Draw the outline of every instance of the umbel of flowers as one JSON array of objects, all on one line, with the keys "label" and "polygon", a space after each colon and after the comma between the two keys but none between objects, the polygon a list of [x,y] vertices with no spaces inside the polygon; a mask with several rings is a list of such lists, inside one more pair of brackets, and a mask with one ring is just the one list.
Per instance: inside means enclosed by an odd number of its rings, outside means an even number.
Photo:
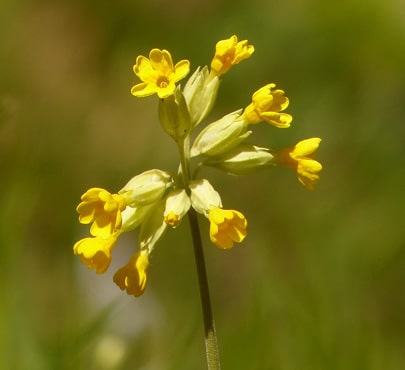
[{"label": "umbel of flowers", "polygon": [[255,125],[264,122],[276,128],[289,128],[293,116],[284,112],[290,103],[283,90],[277,89],[275,83],[268,83],[253,93],[251,102],[243,109],[239,109],[224,116],[200,129],[197,135],[193,135],[197,126],[206,118],[214,104],[223,75],[233,66],[250,57],[254,51],[254,46],[233,36],[217,43],[214,56],[209,67],[197,68],[185,84],[181,86],[177,83],[189,74],[190,63],[187,59],[174,63],[168,50],[152,49],[147,57],[138,55],[133,70],[142,82],[132,87],[131,92],[135,97],[145,97],[156,94],[159,99],[159,119],[162,127],[178,146],[180,161],[178,174],[158,169],[151,169],[133,177],[118,192],[113,193],[101,188],[91,188],[83,194],[77,208],[80,223],[90,225],[90,236],[79,241],[73,246],[74,252],[89,269],[93,269],[98,273],[105,273],[111,262],[112,254],[121,234],[139,228],[138,245],[128,263],[116,271],[113,279],[119,288],[134,296],[141,296],[145,289],[150,258],[156,246],[168,230],[176,228],[187,213],[192,208],[208,220],[210,241],[219,248],[228,249],[243,241],[247,234],[247,220],[241,212],[223,207],[220,195],[206,178],[194,178],[195,171],[190,167],[190,158],[196,158],[197,167],[210,166],[234,175],[245,175],[267,167],[282,166],[294,169],[302,185],[311,190],[317,182],[322,166],[314,158],[321,140],[317,138],[310,138],[299,142],[293,146],[275,151],[265,147],[259,147],[247,141]]}]

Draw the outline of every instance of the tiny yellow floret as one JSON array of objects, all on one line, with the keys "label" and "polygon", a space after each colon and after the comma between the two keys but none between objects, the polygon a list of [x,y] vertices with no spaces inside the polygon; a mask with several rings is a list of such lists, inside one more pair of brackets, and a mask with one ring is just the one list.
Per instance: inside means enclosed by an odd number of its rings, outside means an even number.
[{"label": "tiny yellow floret", "polygon": [[147,251],[141,250],[132,256],[127,264],[121,268],[114,274],[113,281],[118,285],[121,290],[126,290],[127,294],[132,295],[138,297],[142,295],[146,287],[147,281],[147,276],[146,271],[149,265],[149,257]]},{"label": "tiny yellow floret", "polygon": [[321,140],[320,138],[310,138],[299,142],[293,147],[287,148],[275,153],[274,159],[277,164],[295,169],[297,174],[298,179],[308,190],[313,190],[314,186],[319,180],[319,173],[322,169],[322,165],[314,159],[317,150],[320,144]]},{"label": "tiny yellow floret", "polygon": [[152,49],[149,54],[149,59],[142,55],[137,57],[136,63],[133,68],[134,72],[143,82],[132,87],[131,94],[137,97],[145,97],[156,93],[159,98],[163,99],[173,94],[176,88],[176,82],[184,78],[189,73],[190,67],[190,62],[187,60],[182,60],[175,64],[174,66],[171,55],[168,50]]},{"label": "tiny yellow floret", "polygon": [[185,189],[176,189],[168,194],[166,198],[165,204],[165,208],[163,216],[164,216],[164,222],[168,225],[174,228],[178,226],[181,220],[188,211],[191,205],[190,199]]},{"label": "tiny yellow floret", "polygon": [[180,221],[180,217],[172,211],[171,212],[167,214],[164,218],[164,220],[166,224],[172,227],[176,227],[179,223]]},{"label": "tiny yellow floret", "polygon": [[247,221],[245,217],[241,212],[233,210],[229,210],[213,207],[208,214],[208,218],[210,222],[210,238],[213,243],[220,248],[224,249],[228,249],[233,247],[234,242],[241,243],[247,235]]},{"label": "tiny yellow floret", "polygon": [[254,45],[248,45],[248,41],[244,40],[239,42],[237,36],[234,35],[227,39],[219,41],[216,45],[216,49],[215,54],[211,62],[211,70],[210,72],[212,76],[219,76],[227,72],[232,66],[237,64],[243,60],[249,58],[253,54],[254,50]]},{"label": "tiny yellow floret", "polygon": [[118,194],[112,194],[105,190],[100,188],[90,188],[81,198],[82,202],[78,205],[76,209],[79,214],[79,221],[83,224],[88,224],[92,223],[90,230],[91,235],[103,238],[107,238],[116,232],[120,230],[122,223],[122,218],[121,213],[126,207],[126,203],[123,197]]},{"label": "tiny yellow floret", "polygon": [[289,99],[285,96],[283,90],[275,89],[276,85],[274,83],[270,83],[256,91],[253,95],[251,104],[247,106],[242,115],[245,122],[249,124],[254,124],[265,121],[279,128],[285,128],[289,127],[292,120],[292,116],[286,113],[280,113],[288,107],[289,103]]}]

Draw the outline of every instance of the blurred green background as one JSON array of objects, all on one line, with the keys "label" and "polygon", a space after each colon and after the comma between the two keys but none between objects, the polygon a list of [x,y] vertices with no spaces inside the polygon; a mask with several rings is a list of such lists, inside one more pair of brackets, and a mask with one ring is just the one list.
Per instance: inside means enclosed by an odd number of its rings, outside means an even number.
[{"label": "blurred green background", "polygon": [[[124,235],[115,251],[113,265],[104,276],[87,270],[72,253],[73,243],[87,234],[88,228],[78,223],[75,208],[83,192],[94,185],[117,191],[134,175],[151,167],[175,171],[178,163],[176,147],[158,126],[156,97],[136,100],[128,91],[138,80],[131,70],[137,56],[155,47],[171,50],[174,60],[191,59],[192,69],[210,62],[217,41],[235,34],[255,45],[255,54],[225,75],[211,120],[249,104],[252,92],[270,81],[286,91],[294,120],[291,128],[283,131],[261,123],[250,142],[277,148],[317,135],[323,139],[318,156],[324,167],[319,184],[313,193],[301,187],[292,171],[278,168],[246,177],[230,177],[211,169],[203,172],[221,193],[225,207],[241,210],[249,219],[249,234],[245,242],[229,251],[218,250],[205,240],[206,257],[223,369],[314,370],[405,369],[405,230],[404,226],[405,4],[399,0],[375,1],[352,0],[333,2],[318,0],[251,1],[205,0],[96,1],[92,0],[1,0],[0,13],[0,368],[5,370],[80,369],[204,370],[205,362],[201,316],[191,241],[186,221],[166,237],[156,249],[149,272],[148,289],[138,300],[121,292],[112,281],[113,273],[136,248],[136,234]],[[206,220],[200,220],[204,235],[208,228]]]}]

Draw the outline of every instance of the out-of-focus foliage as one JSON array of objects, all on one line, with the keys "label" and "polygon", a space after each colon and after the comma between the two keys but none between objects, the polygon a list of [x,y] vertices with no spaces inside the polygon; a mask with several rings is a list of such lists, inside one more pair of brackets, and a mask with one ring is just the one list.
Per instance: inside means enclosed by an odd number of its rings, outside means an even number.
[{"label": "out-of-focus foliage", "polygon": [[[137,56],[155,47],[169,49],[175,59],[191,59],[192,69],[210,62],[216,41],[235,34],[255,45],[255,55],[225,75],[212,119],[249,103],[251,94],[265,82],[275,82],[290,98],[289,112],[295,117],[290,129],[282,130],[261,124],[256,134],[265,146],[284,147],[306,137],[322,137],[319,159],[325,167],[315,192],[305,191],[289,170],[277,169],[247,177],[228,177],[210,170],[226,207],[240,209],[249,219],[249,234],[244,244],[229,251],[218,250],[205,239],[205,248],[221,354],[224,369],[398,370],[405,368],[405,294],[404,162],[405,116],[405,6],[400,0],[327,2],[319,0],[254,1],[202,0],[99,1],[1,0],[0,15],[0,255],[0,370],[84,369],[205,369],[203,333],[191,243],[186,223],[160,243],[152,259],[148,289],[141,299],[126,296],[112,283],[112,272],[99,276],[83,267],[72,252],[72,245],[87,231],[78,224],[75,209],[81,194],[90,186],[101,186],[116,191],[133,175],[152,167],[175,171],[178,163],[175,146],[159,127],[156,98],[136,99],[128,91],[137,80],[131,70]],[[135,239],[124,237],[114,255],[117,268],[134,249]],[[209,225],[202,219],[201,226],[205,233]]]}]

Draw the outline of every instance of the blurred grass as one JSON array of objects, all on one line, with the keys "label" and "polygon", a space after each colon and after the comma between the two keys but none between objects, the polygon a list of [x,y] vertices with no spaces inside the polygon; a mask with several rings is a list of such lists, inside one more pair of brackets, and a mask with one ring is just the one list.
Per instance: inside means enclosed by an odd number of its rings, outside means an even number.
[{"label": "blurred grass", "polygon": [[[225,252],[216,249],[206,240],[207,263],[224,369],[344,369],[397,370],[405,368],[405,306],[404,155],[405,47],[404,4],[399,1],[344,1],[332,3],[315,0],[274,2],[264,1],[126,1],[120,2],[3,0],[0,9],[0,288],[0,368],[5,370],[46,369],[204,369],[203,334],[192,252],[186,222],[159,245],[152,261],[149,287],[141,299],[126,296],[110,281],[114,270],[100,277],[83,267],[72,254],[72,244],[87,232],[78,224],[75,209],[80,196],[90,185],[118,189],[133,175],[151,167],[173,170],[177,167],[176,149],[159,128],[156,115],[156,99],[134,99],[128,91],[136,79],[131,70],[136,57],[154,47],[170,49],[175,59],[190,58],[193,67],[209,63],[216,41],[234,34],[255,44],[256,53],[225,76],[212,119],[249,103],[252,91],[273,80],[290,98],[294,124],[288,131],[258,125],[253,141],[278,148],[306,137],[319,136],[323,139],[319,156],[325,167],[315,193],[301,188],[292,173],[279,169],[247,177],[229,177],[208,169],[205,173],[221,193],[225,206],[242,210],[249,219],[249,235],[244,245]],[[116,253],[118,267],[134,247],[135,237],[127,236]]]}]

